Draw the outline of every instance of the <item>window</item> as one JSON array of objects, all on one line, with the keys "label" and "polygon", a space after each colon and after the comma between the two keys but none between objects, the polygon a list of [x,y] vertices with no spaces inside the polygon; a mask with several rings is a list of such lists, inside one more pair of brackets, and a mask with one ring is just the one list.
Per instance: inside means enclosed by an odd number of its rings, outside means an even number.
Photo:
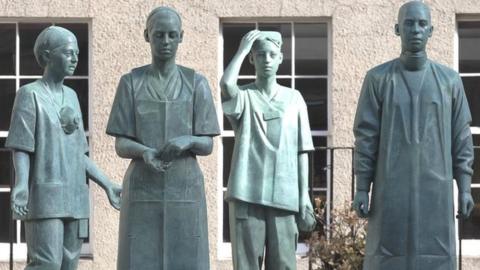
[{"label": "window", "polygon": [[[279,84],[299,90],[303,96],[307,104],[314,145],[318,147],[327,146],[329,131],[329,63],[329,23],[319,20],[296,20],[292,21],[282,20],[243,20],[231,21],[221,23],[221,39],[220,43],[221,59],[219,70],[220,76],[235,54],[242,38],[248,31],[255,29],[281,32],[283,39],[282,51],[285,58],[277,73],[277,80]],[[219,190],[223,196],[219,196],[220,217],[219,224],[220,232],[219,257],[230,257],[230,240],[228,220],[228,204],[223,201],[227,186],[231,163],[234,141],[234,134],[231,126],[227,119],[223,116],[222,127],[222,146],[223,152],[222,177]],[[310,169],[313,174],[313,188],[312,193],[315,197],[319,197],[327,202],[331,202],[330,184],[327,180],[327,173],[325,169],[327,157],[327,151],[317,151],[312,155],[315,161]],[[254,81],[255,77],[254,67],[246,59],[241,67],[238,84],[243,85]],[[299,252],[305,252],[305,245],[300,245]]]},{"label": "window", "polygon": [[[78,65],[74,75],[66,78],[64,83],[76,91],[81,107],[84,124],[87,134],[89,125],[88,105],[89,97],[89,26],[87,22],[82,23],[72,22],[36,22],[0,21],[0,64],[0,110],[0,236],[0,261],[9,260],[9,248],[10,198],[11,186],[14,181],[14,171],[12,161],[11,152],[4,148],[10,124],[11,113],[16,92],[21,86],[41,78],[42,72],[35,59],[33,51],[34,43],[39,33],[45,28],[54,24],[68,29],[76,35],[80,51]],[[13,240],[14,244],[14,253],[15,259],[26,259],[25,235],[23,222],[15,221],[14,226],[15,236]],[[89,250],[88,243],[83,250]]]},{"label": "window", "polygon": [[458,70],[462,79],[472,115],[472,125],[471,129],[473,136],[473,141],[475,149],[475,159],[473,167],[474,173],[472,180],[472,195],[476,204],[473,212],[470,218],[463,222],[462,233],[463,246],[466,246],[464,254],[468,254],[475,250],[476,255],[480,255],[478,247],[480,238],[480,55],[479,51],[480,45],[480,20],[473,21],[467,20],[458,22]]}]

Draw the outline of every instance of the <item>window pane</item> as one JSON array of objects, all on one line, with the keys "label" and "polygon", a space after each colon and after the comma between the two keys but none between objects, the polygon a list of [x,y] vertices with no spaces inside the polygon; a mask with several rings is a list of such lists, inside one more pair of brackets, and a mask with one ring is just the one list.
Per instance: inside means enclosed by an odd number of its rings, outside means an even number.
[{"label": "window pane", "polygon": [[471,125],[474,126],[480,126],[480,77],[463,77],[462,80],[464,85],[465,91],[469,105],[472,117],[472,121]]},{"label": "window pane", "polygon": [[277,75],[290,75],[292,72],[291,64],[292,66],[292,47],[291,42],[292,44],[291,23],[259,23],[259,30],[266,31],[276,31],[281,33],[283,41],[282,49],[283,57],[283,61],[278,70]]},{"label": "window pane", "polygon": [[480,55],[479,51],[480,45],[480,22],[458,22],[459,48],[459,69],[461,73],[480,73]]},{"label": "window pane", "polygon": [[[223,242],[230,242],[230,236],[229,219],[229,212],[228,203],[224,201],[223,204]],[[225,197],[225,192],[223,192],[223,193]]]},{"label": "window pane", "polygon": [[307,104],[310,126],[312,130],[327,130],[328,126],[327,101],[327,79],[295,79],[295,86],[301,93]]},{"label": "window pane", "polygon": [[89,126],[88,125],[88,107],[89,103],[88,98],[88,79],[65,79],[64,84],[68,86],[74,90],[77,94],[79,101],[82,113],[82,115],[84,126],[85,131],[88,131]]},{"label": "window pane", "polygon": [[471,215],[463,224],[463,235],[462,239],[480,239],[480,188],[472,188],[472,196],[475,203],[475,207]]},{"label": "window pane", "polygon": [[[10,238],[9,237],[9,232],[11,216],[10,211],[10,193],[8,192],[4,192],[0,193],[0,229],[0,242],[4,243],[8,243]],[[14,233],[16,229],[16,224],[14,221],[14,229],[15,227]],[[14,242],[16,241],[15,238],[15,233],[13,237]]]},{"label": "window pane", "polygon": [[13,169],[13,165],[11,156],[11,152],[4,148],[0,148],[0,187],[10,187],[10,184],[13,179],[11,178],[14,176],[12,171]]},{"label": "window pane", "polygon": [[[233,130],[231,125],[228,119],[227,119],[224,114],[223,119],[223,130]],[[255,81],[254,79],[238,79],[238,82],[237,82],[239,86],[245,85]]]},{"label": "window pane", "polygon": [[[313,188],[327,188],[327,150],[323,149],[318,149],[309,157],[313,159],[313,168],[309,168],[310,173],[312,173],[313,177]],[[313,142],[315,147],[327,147],[327,137],[313,137]],[[310,160],[310,164],[312,164],[312,160]]]},{"label": "window pane", "polygon": [[16,33],[16,24],[0,24],[0,37],[2,38],[2,42],[0,42],[0,63],[2,63],[0,66],[0,75],[15,75],[15,59],[16,37],[15,39]]},{"label": "window pane", "polygon": [[280,85],[291,88],[292,84],[292,80],[290,79],[277,79],[277,83]]},{"label": "window pane", "polygon": [[328,66],[327,59],[328,53],[327,44],[327,25],[324,23],[294,23],[295,39],[295,75],[327,75],[327,70]]},{"label": "window pane", "polygon": [[88,53],[89,55],[88,46],[88,24],[84,23],[71,23],[69,24],[55,24],[58,26],[63,27],[71,31],[76,36],[79,48],[79,58],[77,67],[75,71],[74,75],[84,75],[84,76],[88,75]]},{"label": "window pane", "polygon": [[11,117],[11,113],[13,106],[16,91],[15,86],[15,80],[9,79],[4,80],[0,80],[0,131],[8,131],[10,124]]},{"label": "window pane", "polygon": [[20,23],[19,26],[20,48],[20,75],[42,75],[43,72],[41,67],[38,64],[35,58],[33,50],[35,41],[38,36],[42,30],[51,25],[46,23],[42,24],[38,23]]},{"label": "window pane", "polygon": [[[223,58],[224,64],[224,70],[228,64],[229,64],[237,50],[241,40],[244,35],[251,30],[255,29],[255,24],[248,24],[240,23],[242,24],[231,23],[227,23],[223,24],[224,54]],[[249,63],[247,56],[243,63],[240,71],[240,75],[255,75],[255,73],[253,65]]]},{"label": "window pane", "polygon": [[234,137],[224,137],[222,138],[223,148],[223,187],[227,187],[228,181],[231,165],[231,161],[233,153],[234,145],[235,140]]}]

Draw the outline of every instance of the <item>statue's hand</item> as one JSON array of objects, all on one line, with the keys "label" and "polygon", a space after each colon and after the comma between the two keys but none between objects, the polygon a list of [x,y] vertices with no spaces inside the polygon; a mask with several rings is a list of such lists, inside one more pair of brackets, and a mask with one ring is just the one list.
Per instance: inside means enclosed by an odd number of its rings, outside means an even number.
[{"label": "statue's hand", "polygon": [[474,206],[474,202],[472,196],[470,192],[463,192],[459,194],[459,208],[458,213],[459,211],[459,217],[464,218],[468,218],[473,210]]},{"label": "statue's hand", "polygon": [[366,191],[357,191],[355,195],[354,200],[352,206],[353,208],[356,212],[358,216],[362,218],[366,218],[368,217],[369,209],[369,201],[368,192]]},{"label": "statue's hand", "polygon": [[306,232],[310,232],[311,231],[315,228],[316,223],[314,211],[310,199],[308,195],[301,197],[300,202],[299,216],[297,218],[297,225],[300,231]]},{"label": "statue's hand", "polygon": [[255,40],[259,37],[261,32],[258,30],[252,30],[243,36],[243,37],[239,46],[239,47],[238,51],[241,53],[245,54],[245,55],[249,53],[252,47]]},{"label": "statue's hand", "polygon": [[149,149],[144,151],[143,155],[143,159],[146,165],[153,170],[159,172],[164,172],[170,166],[169,162],[164,162],[164,161],[160,159],[160,152],[154,149]]},{"label": "statue's hand", "polygon": [[191,136],[185,135],[186,136],[182,136],[170,139],[165,146],[161,152],[161,159],[165,161],[170,161],[176,158],[181,155],[192,147],[193,144]]},{"label": "statue's hand", "polygon": [[11,198],[11,208],[13,212],[17,215],[22,217],[27,215],[28,211],[27,205],[28,201],[29,192],[28,191],[28,186],[20,186],[16,185],[13,189],[12,191]]},{"label": "statue's hand", "polygon": [[106,190],[107,196],[112,207],[113,207],[118,210],[120,210],[121,202],[121,198],[122,188],[118,185],[114,183],[112,183]]}]

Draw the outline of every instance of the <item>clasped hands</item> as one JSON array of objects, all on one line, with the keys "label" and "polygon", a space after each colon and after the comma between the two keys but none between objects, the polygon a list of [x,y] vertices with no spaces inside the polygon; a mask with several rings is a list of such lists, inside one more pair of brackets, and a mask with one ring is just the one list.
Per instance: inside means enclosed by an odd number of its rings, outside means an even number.
[{"label": "clasped hands", "polygon": [[161,151],[153,148],[149,148],[143,152],[143,160],[147,166],[155,171],[160,172],[165,172],[171,166],[171,161],[177,158],[187,151],[191,148],[193,144],[191,136],[186,135],[170,139]]},{"label": "clasped hands", "polygon": [[[363,218],[367,218],[369,213],[369,200],[368,191],[361,191],[356,192],[353,203],[352,202],[352,207],[356,212],[359,217]],[[458,218],[468,218],[473,210],[474,206],[474,202],[470,192],[459,192]]]}]

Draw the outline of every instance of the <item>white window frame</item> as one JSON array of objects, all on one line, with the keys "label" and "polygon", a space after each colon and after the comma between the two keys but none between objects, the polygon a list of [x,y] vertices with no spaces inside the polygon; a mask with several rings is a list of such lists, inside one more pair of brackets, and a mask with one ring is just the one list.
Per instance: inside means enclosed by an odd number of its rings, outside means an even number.
[{"label": "white window frame", "polygon": [[[258,23],[292,23],[292,32],[292,66],[291,75],[277,75],[277,79],[292,79],[292,88],[295,88],[295,82],[294,77],[299,79],[306,78],[327,79],[327,130],[312,130],[312,137],[325,137],[327,142],[327,146],[330,146],[331,140],[331,131],[332,123],[331,119],[332,105],[331,99],[332,59],[332,26],[331,19],[327,17],[303,18],[269,18],[255,17],[251,18],[226,18],[220,20],[218,40],[218,61],[217,66],[218,74],[218,78],[222,78],[224,67],[224,50],[223,46],[224,42],[222,28],[224,23],[245,23],[254,24],[258,30]],[[327,75],[295,75],[295,32],[293,28],[293,23],[324,23],[327,27]],[[222,261],[232,259],[231,243],[223,242],[223,214],[224,193],[226,189],[223,185],[223,143],[220,143],[217,152],[219,163],[217,167],[217,206],[218,216],[217,225],[218,229],[217,234],[217,258]],[[330,169],[327,172],[327,188],[314,188],[313,191],[324,191],[327,195],[327,200],[326,204],[327,210],[327,221],[330,217],[331,207],[330,202],[332,202]],[[221,105],[218,110],[218,119],[221,129],[220,141],[225,137],[234,137],[234,130],[223,130],[223,111]],[[297,256],[305,256],[310,248],[304,243],[297,244]],[[239,79],[255,79],[255,75],[239,75]],[[330,159],[330,151],[327,151],[327,167]],[[221,101],[220,90],[217,98]]]},{"label": "white window frame", "polygon": [[[88,74],[83,76],[67,76],[66,79],[88,79],[88,115],[89,131],[91,128],[91,107],[92,71],[92,27],[90,19],[83,18],[79,19],[67,18],[63,18],[59,19],[55,18],[0,18],[0,24],[16,24],[15,51],[15,75],[0,75],[0,79],[15,79],[16,92],[20,87],[20,80],[25,79],[38,79],[42,77],[41,75],[20,75],[20,42],[19,29],[18,25],[23,23],[36,24],[50,23],[53,24],[78,23],[87,24],[88,28]],[[21,221],[17,220],[16,225],[17,228],[15,241],[13,245],[13,260],[17,262],[25,262],[27,258],[27,248],[26,243],[21,243]],[[90,229],[89,232],[89,243],[84,243],[81,252],[81,258],[90,258],[93,253],[92,243],[94,230]],[[10,259],[10,243],[0,243],[0,262],[8,262]],[[3,193],[11,192],[11,188],[7,187],[0,187],[0,192]],[[8,131],[0,131],[0,138],[4,138],[8,137]],[[93,222],[93,215],[90,215],[89,223],[89,227],[92,228]],[[90,213],[93,213],[93,207],[90,201]],[[89,132],[85,132],[88,139],[90,136]],[[90,197],[91,199],[91,188],[89,188]],[[5,207],[11,207],[9,205]]]},{"label": "white window frame", "polygon": [[[455,27],[454,44],[454,69],[459,72],[459,52],[459,44],[458,23],[468,21],[476,21],[480,22],[480,16],[465,16],[457,16],[456,21]],[[462,257],[480,257],[480,239],[470,240],[462,239]],[[455,213],[457,212],[458,206],[458,190],[455,185],[454,191]],[[458,219],[456,219],[455,224],[456,229],[457,255],[459,252],[459,242]],[[463,77],[480,77],[480,73],[459,73],[462,78]],[[471,131],[472,135],[480,135],[480,127],[471,127]],[[480,188],[480,183],[476,184],[472,183],[472,188]]]}]

